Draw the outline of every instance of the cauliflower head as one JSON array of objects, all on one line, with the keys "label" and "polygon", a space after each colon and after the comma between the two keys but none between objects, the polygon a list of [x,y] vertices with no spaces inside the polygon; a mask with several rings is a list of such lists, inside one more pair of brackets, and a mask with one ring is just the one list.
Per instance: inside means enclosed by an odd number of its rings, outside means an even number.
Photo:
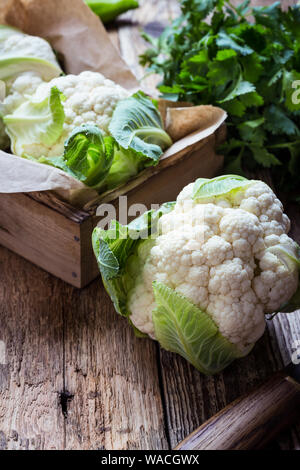
[{"label": "cauliflower head", "polygon": [[9,26],[0,25],[0,79],[7,82],[8,88],[17,75],[26,71],[36,71],[43,79],[47,81],[59,76],[62,72],[55,55],[51,47],[47,41],[39,37],[29,35]]},{"label": "cauliflower head", "polygon": [[16,155],[49,165],[63,171],[86,185],[102,191],[109,190],[122,185],[145,168],[157,164],[164,150],[173,143],[163,127],[163,121],[156,104],[141,91],[131,94],[126,90],[99,73],[86,71],[78,75],[59,76],[62,72],[48,43],[41,38],[29,36],[13,28],[0,25],[0,119],[0,146],[10,142],[12,152]]},{"label": "cauliflower head", "polygon": [[[0,112],[1,116],[11,113],[26,100],[26,96],[33,94],[38,86],[45,81],[58,77],[62,72],[54,53],[49,43],[42,38],[28,35],[12,27],[0,25],[0,79],[4,92],[3,97],[1,92],[1,97]],[[5,149],[9,147],[9,138],[5,130],[5,126],[1,119],[0,128],[0,148]]]},{"label": "cauliflower head", "polygon": [[[263,182],[228,175],[210,180],[198,180],[184,188],[170,210],[161,212],[154,236],[141,240],[129,254],[125,267],[121,264],[120,269],[123,287],[114,281],[113,290],[105,272],[104,282],[118,310],[129,317],[131,323],[141,332],[157,340],[167,349],[178,352],[204,372],[213,373],[227,365],[233,358],[246,355],[265,330],[265,314],[277,311],[291,299],[298,287],[299,247],[287,234],[291,225],[288,218],[283,212],[283,207],[269,186]],[[217,364],[200,357],[211,337],[204,319],[216,327],[215,338],[210,347],[211,358],[221,350],[225,358]],[[109,237],[109,232],[96,232],[103,244]],[[119,260],[120,246],[115,250],[112,244],[113,255]],[[132,231],[132,224],[129,224],[128,234]],[[124,291],[124,298],[119,294]]]},{"label": "cauliflower head", "polygon": [[128,308],[132,313],[130,317],[134,325],[141,331],[155,338],[155,331],[152,316],[155,300],[152,285],[153,281],[162,282],[187,298],[194,304],[207,312],[219,327],[220,332],[243,352],[262,335],[265,328],[264,314],[273,312],[292,297],[298,286],[298,270],[291,271],[274,253],[267,248],[282,244],[289,246],[292,250],[295,242],[286,235],[290,227],[289,219],[283,212],[282,205],[268,185],[258,180],[244,190],[239,191],[233,198],[211,198],[200,201],[191,199],[194,183],[185,188],[179,195],[173,211],[162,216],[159,223],[159,235],[143,262],[141,277],[128,296]]},{"label": "cauliflower head", "polygon": [[[56,157],[63,154],[65,142],[75,129],[83,124],[97,126],[106,136],[108,132],[108,127],[117,103],[121,100],[129,96],[128,91],[116,84],[99,73],[86,71],[76,75],[69,75],[58,77],[48,82],[38,82],[39,78],[35,76],[34,81],[35,91],[31,97],[31,102],[25,102],[16,108],[16,104],[24,95],[23,87],[28,83],[26,77],[20,77],[13,85],[12,89],[13,93],[5,99],[3,104],[4,112],[4,120],[12,141],[12,149],[15,154],[20,156],[27,154],[34,158],[45,157]],[[19,121],[22,125],[23,116],[36,113],[35,103],[46,103],[50,110],[47,114],[51,115],[51,106],[47,102],[51,93],[54,88],[60,91],[63,116],[63,124],[57,137],[46,144],[43,140],[44,129],[39,124],[35,130],[30,122],[31,135],[29,140],[20,139]]]}]

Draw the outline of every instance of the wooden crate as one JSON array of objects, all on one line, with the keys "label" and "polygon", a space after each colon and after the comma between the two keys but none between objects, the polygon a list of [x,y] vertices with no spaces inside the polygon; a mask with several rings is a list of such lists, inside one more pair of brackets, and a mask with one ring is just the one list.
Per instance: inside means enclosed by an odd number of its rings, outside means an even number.
[{"label": "wooden crate", "polygon": [[35,264],[63,280],[76,287],[81,288],[85,286],[98,276],[98,268],[92,251],[91,238],[92,230],[100,219],[96,215],[97,208],[102,202],[111,203],[118,209],[118,197],[125,194],[128,198],[126,204],[143,203],[150,209],[151,204],[158,204],[175,199],[177,195],[184,186],[199,177],[213,177],[223,164],[223,157],[216,154],[215,147],[225,138],[225,126],[223,125],[212,135],[201,141],[197,144],[168,159],[163,160],[155,167],[150,168],[120,189],[103,196],[87,205],[84,210],[80,210],[61,200],[51,192],[0,194],[0,243]]}]

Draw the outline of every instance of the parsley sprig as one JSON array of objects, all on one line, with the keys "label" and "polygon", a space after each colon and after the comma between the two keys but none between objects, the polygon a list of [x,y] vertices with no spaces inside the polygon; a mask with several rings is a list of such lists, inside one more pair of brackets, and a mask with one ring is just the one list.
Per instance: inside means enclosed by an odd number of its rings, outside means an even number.
[{"label": "parsley sprig", "polygon": [[278,1],[269,7],[259,7],[251,8],[249,0],[243,1],[238,7],[225,0],[181,0],[182,14],[156,39],[144,33],[144,37],[152,45],[140,58],[142,65],[148,65],[150,71],[163,75],[163,79],[159,86],[162,95],[168,99],[188,101],[197,104],[213,104],[221,107],[228,112],[228,140],[222,149],[226,155],[227,171],[242,174],[245,168],[252,170],[259,166],[271,169],[276,182],[282,190],[293,190],[300,185],[300,95],[295,87],[300,79],[300,4],[296,5],[283,12]]}]

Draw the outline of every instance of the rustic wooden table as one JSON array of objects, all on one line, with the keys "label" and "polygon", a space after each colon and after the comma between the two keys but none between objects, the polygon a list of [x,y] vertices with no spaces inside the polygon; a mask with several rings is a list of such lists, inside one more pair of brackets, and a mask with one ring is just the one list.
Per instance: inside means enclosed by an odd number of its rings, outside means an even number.
[{"label": "rustic wooden table", "polygon": [[[266,333],[248,357],[238,361],[216,377],[205,377],[178,356],[162,351],[154,341],[136,338],[126,321],[117,315],[99,280],[80,292],[0,246],[0,449],[170,449],[212,415],[288,362],[296,342],[300,340],[300,314],[278,315],[268,326]],[[178,12],[177,1],[165,0],[149,1],[143,0],[141,8],[125,16],[110,33],[126,60],[140,78],[143,74],[136,57],[145,46],[138,31],[143,25],[154,30]],[[300,423],[273,442],[271,449],[300,449]],[[297,206],[289,206],[287,210],[293,222],[292,236],[300,243],[300,212]],[[149,86],[153,85],[152,77],[146,81]]]}]

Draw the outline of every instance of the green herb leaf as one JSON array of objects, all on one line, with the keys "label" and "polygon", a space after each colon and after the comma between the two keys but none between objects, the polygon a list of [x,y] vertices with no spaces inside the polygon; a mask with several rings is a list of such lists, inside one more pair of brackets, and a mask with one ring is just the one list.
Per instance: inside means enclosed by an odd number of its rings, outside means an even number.
[{"label": "green herb leaf", "polygon": [[265,125],[266,129],[270,131],[274,135],[280,134],[293,135],[299,135],[299,130],[295,123],[288,116],[286,112],[279,107],[274,105],[271,105],[265,109],[264,114],[264,118],[266,122]]},{"label": "green herb leaf", "polygon": [[223,102],[229,101],[241,95],[247,94],[255,91],[255,86],[250,83],[251,82],[243,81],[241,77],[241,75],[233,87],[233,88],[226,96],[226,97],[221,100],[219,100],[219,103],[225,103]]},{"label": "green herb leaf", "polygon": [[216,60],[219,61],[223,61],[231,58],[236,56],[238,54],[232,49],[222,49],[224,50],[219,50],[217,53]]},{"label": "green herb leaf", "polygon": [[216,43],[218,47],[228,49],[232,49],[238,53],[242,54],[243,55],[248,55],[253,53],[254,52],[252,48],[249,47],[244,43],[245,42],[233,34],[229,35],[224,31],[220,31],[216,40]]},{"label": "green herb leaf", "polygon": [[251,145],[251,149],[254,159],[265,168],[269,168],[276,165],[281,165],[281,163],[274,154],[270,153],[266,148],[258,145]]},{"label": "green herb leaf", "polygon": [[283,92],[285,96],[285,105],[289,111],[295,111],[300,110],[300,71],[293,70],[291,71],[285,71],[282,84],[283,86]]},{"label": "green herb leaf", "polygon": [[[213,2],[202,2],[198,0],[181,0],[182,15],[169,26],[160,37],[152,41],[152,47],[144,63],[150,65],[150,70],[163,76],[161,86],[177,92],[170,96],[175,100],[189,101],[195,104],[211,104],[223,107],[228,112],[228,139],[242,142],[241,147],[226,152],[226,164],[237,163],[234,167],[252,171],[260,167],[270,168],[274,180],[279,190],[300,190],[300,168],[296,149],[298,145],[300,124],[300,27],[300,3],[282,10],[279,2],[267,7],[251,8],[248,0],[237,5],[223,0],[217,0]],[[244,125],[245,121],[256,121],[265,118],[255,129]]]}]

